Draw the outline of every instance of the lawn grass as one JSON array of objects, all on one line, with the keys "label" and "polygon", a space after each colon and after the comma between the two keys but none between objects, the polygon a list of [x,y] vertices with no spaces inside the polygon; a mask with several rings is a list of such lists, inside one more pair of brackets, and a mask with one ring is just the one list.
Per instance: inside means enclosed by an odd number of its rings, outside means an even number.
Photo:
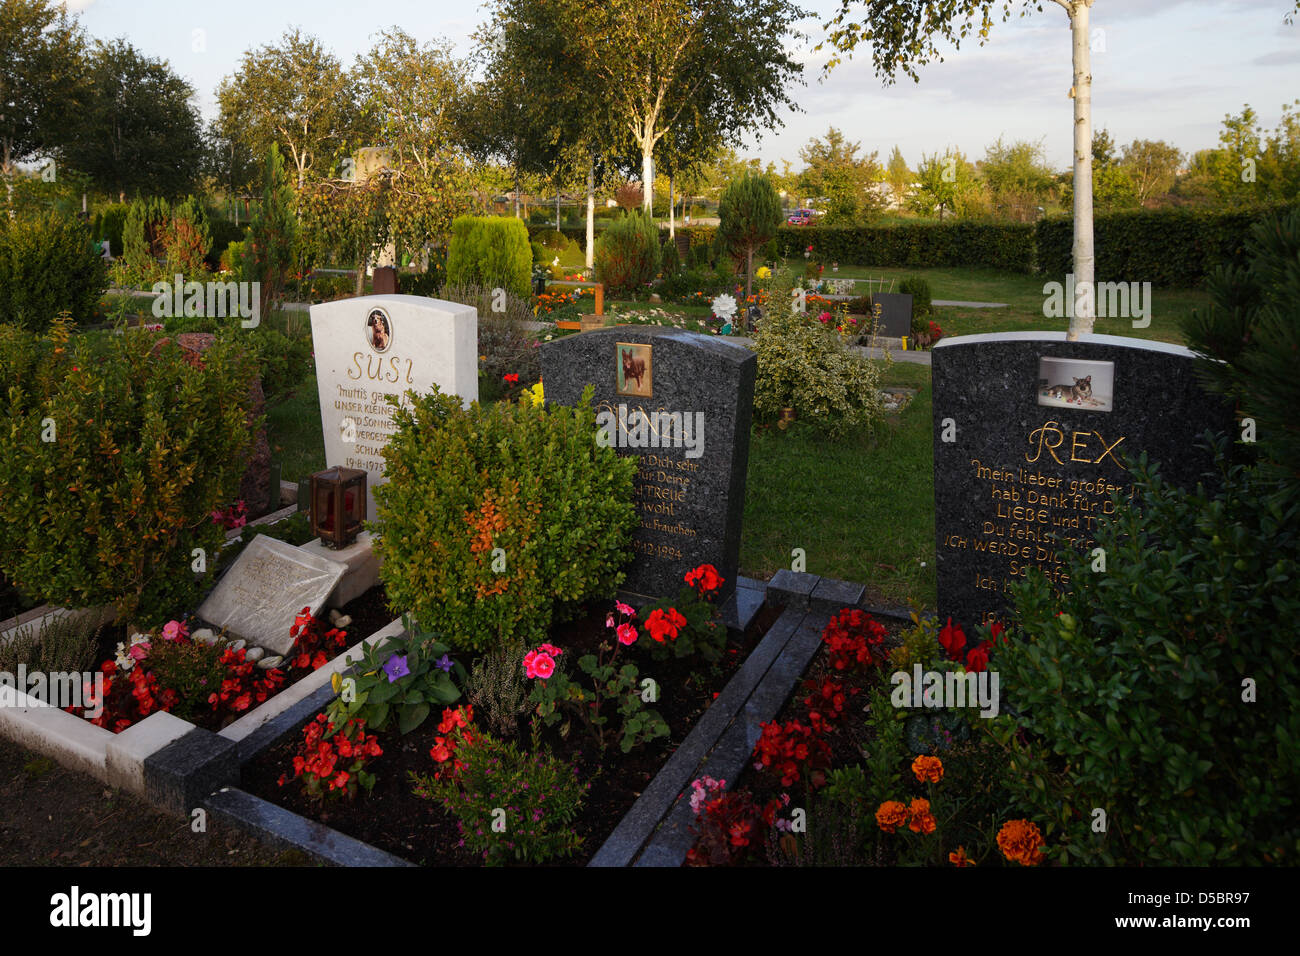
[{"label": "lawn grass", "polygon": [[305,379],[294,394],[266,410],[267,437],[271,448],[272,461],[281,463],[281,481],[299,482],[326,467],[322,428],[316,377],[313,373]]},{"label": "lawn grass", "polygon": [[[1005,309],[966,309],[958,307],[937,307],[936,321],[948,336],[1011,331],[1066,331],[1069,318],[1050,318],[1043,315],[1047,296],[1042,289],[1049,280],[1064,283],[1064,276],[1026,275],[990,269],[968,268],[883,268],[841,265],[836,273],[826,272],[823,278],[885,279],[884,292],[889,290],[888,280],[893,279],[895,291],[900,280],[910,277],[923,278],[929,283],[932,298],[940,300],[1007,303]],[[1206,309],[1210,304],[1210,295],[1202,290],[1176,289],[1154,289],[1150,301],[1151,324],[1146,329],[1132,328],[1132,318],[1098,318],[1093,329],[1097,333],[1183,344],[1178,321],[1195,309]],[[880,291],[879,284],[860,283],[858,292]]]},{"label": "lawn grass", "polygon": [[742,572],[763,578],[792,565],[793,549],[804,549],[807,572],[866,584],[872,602],[901,605],[914,602],[932,608],[935,604],[932,420],[928,367],[896,364],[883,377],[886,384],[904,384],[921,389],[900,415],[890,416],[879,436],[852,435],[836,440],[798,422],[787,433],[772,429],[756,430],[751,444],[741,549]]}]

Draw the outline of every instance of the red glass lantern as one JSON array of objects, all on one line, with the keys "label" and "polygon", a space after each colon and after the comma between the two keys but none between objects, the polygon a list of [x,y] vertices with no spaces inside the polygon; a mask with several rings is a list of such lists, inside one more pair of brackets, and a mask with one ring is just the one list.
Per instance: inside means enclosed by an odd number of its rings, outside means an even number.
[{"label": "red glass lantern", "polygon": [[311,475],[311,526],[314,533],[329,547],[336,550],[345,548],[356,540],[366,516],[366,474],[365,470],[335,467]]}]

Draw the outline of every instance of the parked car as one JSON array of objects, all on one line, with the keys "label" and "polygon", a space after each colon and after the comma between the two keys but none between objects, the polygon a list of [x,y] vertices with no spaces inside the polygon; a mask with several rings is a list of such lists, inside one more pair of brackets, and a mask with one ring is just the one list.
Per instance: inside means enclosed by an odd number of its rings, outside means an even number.
[{"label": "parked car", "polygon": [[792,225],[810,225],[815,219],[817,214],[814,210],[807,208],[801,208],[793,211],[787,218],[787,224]]}]

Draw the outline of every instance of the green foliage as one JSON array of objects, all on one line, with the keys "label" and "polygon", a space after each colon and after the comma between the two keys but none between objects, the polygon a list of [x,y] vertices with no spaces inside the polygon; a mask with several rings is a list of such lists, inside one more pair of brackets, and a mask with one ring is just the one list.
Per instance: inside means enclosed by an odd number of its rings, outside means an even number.
[{"label": "green foliage", "polygon": [[536,864],[573,855],[583,843],[570,824],[578,814],[590,785],[580,781],[573,767],[545,752],[522,753],[515,744],[498,740],[486,731],[475,729],[471,735],[457,733],[456,759],[465,763],[461,769],[432,776],[410,774],[416,796],[438,801],[457,821],[466,846],[490,865],[501,865],[514,860]]},{"label": "green foliage", "polygon": [[165,200],[156,197],[149,199],[138,198],[132,202],[125,218],[123,229],[123,246],[120,253],[127,276],[131,281],[139,283],[148,282],[161,273],[160,261],[165,257],[165,236],[170,207]]},{"label": "green foliage", "polygon": [[[660,600],[641,609],[641,620],[645,622],[644,635],[653,659],[660,661],[672,658],[682,659],[697,655],[709,663],[716,663],[720,660],[727,641],[727,630],[721,619],[721,613],[710,599],[704,597],[692,586],[682,586],[675,600]],[[657,610],[660,618],[667,616],[670,622],[675,621],[670,612],[676,611],[682,619],[675,637],[669,636],[661,642],[653,640],[654,629],[649,626]]]},{"label": "green foliage", "polygon": [[210,270],[215,272],[220,268],[230,268],[226,258],[231,244],[242,244],[247,232],[247,226],[222,219],[210,219],[208,224],[211,236],[211,240],[207,263]]},{"label": "green foliage", "polygon": [[381,572],[392,605],[409,609],[423,625],[439,631],[457,648],[488,650],[514,640],[543,639],[561,606],[611,594],[623,577],[619,569],[630,555],[630,535],[638,523],[631,490],[636,461],[597,445],[590,395],[576,407],[535,407],[530,399],[462,409],[458,399],[435,391],[394,412],[397,429],[385,452],[389,481],[376,489],[383,561]]},{"label": "green foliage", "polygon": [[148,671],[157,678],[160,688],[176,691],[176,699],[169,712],[197,724],[203,716],[213,714],[213,709],[208,702],[209,695],[221,688],[222,682],[230,676],[226,665],[220,661],[227,647],[220,643],[209,645],[187,641],[170,641],[157,638],[151,641],[148,659]]},{"label": "green foliage", "polygon": [[99,663],[96,659],[100,631],[106,624],[105,616],[98,608],[77,613],[69,613],[46,619],[37,630],[36,622],[18,628],[7,636],[4,643],[0,645],[0,671],[15,675],[21,663],[30,672],[84,672],[92,669]]},{"label": "green foliage", "polygon": [[1197,366],[1208,387],[1236,401],[1244,415],[1255,418],[1260,450],[1283,469],[1283,481],[1295,485],[1300,477],[1300,430],[1295,413],[1300,404],[1300,386],[1295,371],[1295,359],[1300,350],[1300,324],[1297,320],[1300,297],[1300,209],[1283,216],[1271,217],[1254,225],[1246,242],[1247,267],[1219,267],[1206,280],[1215,303],[1205,315],[1194,313],[1182,326],[1190,348],[1209,360]]},{"label": "green foliage", "polygon": [[[35,598],[75,608],[113,603],[122,622],[147,626],[168,620],[193,604],[212,575],[223,533],[209,515],[233,500],[241,478],[250,437],[247,415],[253,362],[232,343],[220,340],[198,360],[147,332],[69,337],[66,323],[58,323],[45,339],[11,328],[0,328],[0,381],[5,382],[5,454],[0,461],[0,483],[9,490],[0,500],[0,529],[9,545],[0,551],[0,572]],[[195,547],[208,553],[207,572],[196,576],[191,567]]]},{"label": "green foliage", "polygon": [[[1200,285],[1208,274],[1221,265],[1244,265],[1246,239],[1252,226],[1279,209],[1253,208],[1227,212],[1178,209],[1120,212],[1094,217],[1097,281],[1151,281],[1155,287],[1188,288]],[[1073,218],[1049,218],[1037,223],[1038,263],[1043,274],[1060,277],[1072,272]]]},{"label": "green foliage", "polygon": [[447,277],[449,283],[460,285],[479,285],[489,289],[501,288],[517,296],[528,296],[533,258],[526,228],[519,220],[508,217],[486,217],[462,216],[453,221],[451,242],[448,250]]},{"label": "green foliage", "polygon": [[91,319],[96,305],[107,287],[107,271],[104,261],[92,251],[90,230],[84,223],[52,212],[35,218],[10,220],[0,215],[0,322],[16,325],[34,332],[44,331],[59,312],[70,312],[79,322]]},{"label": "green foliage", "polygon": [[1035,258],[1035,228],[1033,224],[981,222],[963,220],[939,223],[922,223],[888,226],[864,226],[844,228],[820,226],[804,227],[783,226],[778,231],[781,253],[784,257],[801,258],[808,245],[813,245],[813,256],[821,261],[881,267],[921,268],[963,266],[988,267],[1023,273],[1033,272]]},{"label": "green foliage", "polygon": [[861,356],[846,351],[835,332],[795,311],[788,272],[778,271],[767,287],[767,302],[753,345],[758,361],[753,408],[759,414],[774,419],[784,407],[794,408],[799,418],[822,426],[834,437],[853,429],[870,429],[883,420],[883,404],[879,394],[880,368]]},{"label": "green foliage", "polygon": [[638,209],[618,219],[597,237],[594,259],[595,278],[604,284],[609,297],[629,297],[643,294],[649,284],[659,272],[661,252],[658,227]]},{"label": "green foliage", "polygon": [[92,236],[95,241],[101,242],[105,240],[109,241],[111,254],[116,257],[123,254],[123,236],[126,219],[130,209],[130,204],[121,203],[108,205],[99,211],[95,216],[92,227]]},{"label": "green foliage", "polygon": [[260,316],[270,315],[272,304],[281,298],[297,250],[299,226],[294,211],[294,195],[278,145],[273,143],[268,152],[263,173],[263,196],[250,225],[244,245],[241,272],[241,280],[260,283]]},{"label": "green foliage", "polygon": [[188,277],[196,276],[204,270],[206,257],[211,246],[211,232],[207,215],[202,202],[192,196],[169,208],[163,235],[163,241],[166,271],[168,275],[179,274]]},{"label": "green foliage", "polygon": [[769,177],[747,173],[728,184],[720,199],[718,238],[728,251],[738,258],[743,258],[746,266],[746,295],[752,291],[752,261],[754,253],[774,237],[782,221],[782,211],[780,199]]},{"label": "green foliage", "polygon": [[243,329],[238,320],[206,317],[168,317],[163,322],[164,330],[169,334],[192,332],[212,333],[229,341],[232,346],[244,349],[255,362],[266,402],[273,404],[291,396],[314,369],[311,339],[304,336],[288,336],[268,323],[263,323],[252,329]]},{"label": "green foliage", "polygon": [[[1300,501],[1265,471],[1227,462],[1227,441],[1216,441],[1217,492],[1167,486],[1144,457],[1132,466],[1141,510],[1114,496],[1117,512],[1098,527],[1096,545],[1107,552],[1107,573],[1091,574],[1089,555],[1065,549],[1069,578],[1088,583],[1063,596],[1036,569],[1013,589],[1019,638],[995,649],[990,662],[1019,718],[998,717],[994,728],[1013,756],[1007,783],[1020,805],[1046,826],[1046,839],[1077,861],[1103,864],[1256,865],[1293,861],[1300,850],[1300,714],[1293,705],[1300,688],[1300,667],[1291,644],[1278,636],[1293,632],[1300,606],[1294,582],[1300,570]],[[1107,832],[1093,833],[1093,808],[1106,810]]]},{"label": "green foliage", "polygon": [[661,261],[661,273],[666,279],[676,275],[681,271],[682,265],[676,243],[671,240],[663,245]]},{"label": "green foliage", "polygon": [[440,641],[438,635],[418,629],[408,616],[404,622],[407,631],[402,635],[366,645],[354,673],[337,680],[339,695],[332,700],[326,710],[328,720],[341,727],[354,718],[361,718],[372,732],[383,731],[395,721],[400,734],[405,735],[420,727],[435,707],[447,707],[462,697],[457,683],[464,686],[467,674],[462,664],[450,658],[450,647]]},{"label": "green foliage", "polygon": [[934,315],[934,308],[932,304],[931,293],[928,281],[920,277],[908,276],[899,283],[897,291],[901,294],[909,294],[913,297],[912,310],[914,318]]}]

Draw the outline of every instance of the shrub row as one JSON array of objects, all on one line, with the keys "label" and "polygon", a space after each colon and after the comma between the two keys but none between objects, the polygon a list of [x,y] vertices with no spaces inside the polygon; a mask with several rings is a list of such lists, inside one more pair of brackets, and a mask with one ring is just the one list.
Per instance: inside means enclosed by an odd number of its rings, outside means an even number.
[{"label": "shrub row", "polygon": [[[1179,209],[1118,212],[1094,217],[1095,275],[1098,281],[1149,281],[1158,287],[1187,288],[1197,286],[1216,266],[1244,266],[1246,240],[1251,226],[1280,207],[1259,207],[1228,212],[1213,212]],[[1063,217],[1039,221],[1037,229],[1038,264],[1044,274],[1062,276],[1072,272],[1073,218]]]}]

